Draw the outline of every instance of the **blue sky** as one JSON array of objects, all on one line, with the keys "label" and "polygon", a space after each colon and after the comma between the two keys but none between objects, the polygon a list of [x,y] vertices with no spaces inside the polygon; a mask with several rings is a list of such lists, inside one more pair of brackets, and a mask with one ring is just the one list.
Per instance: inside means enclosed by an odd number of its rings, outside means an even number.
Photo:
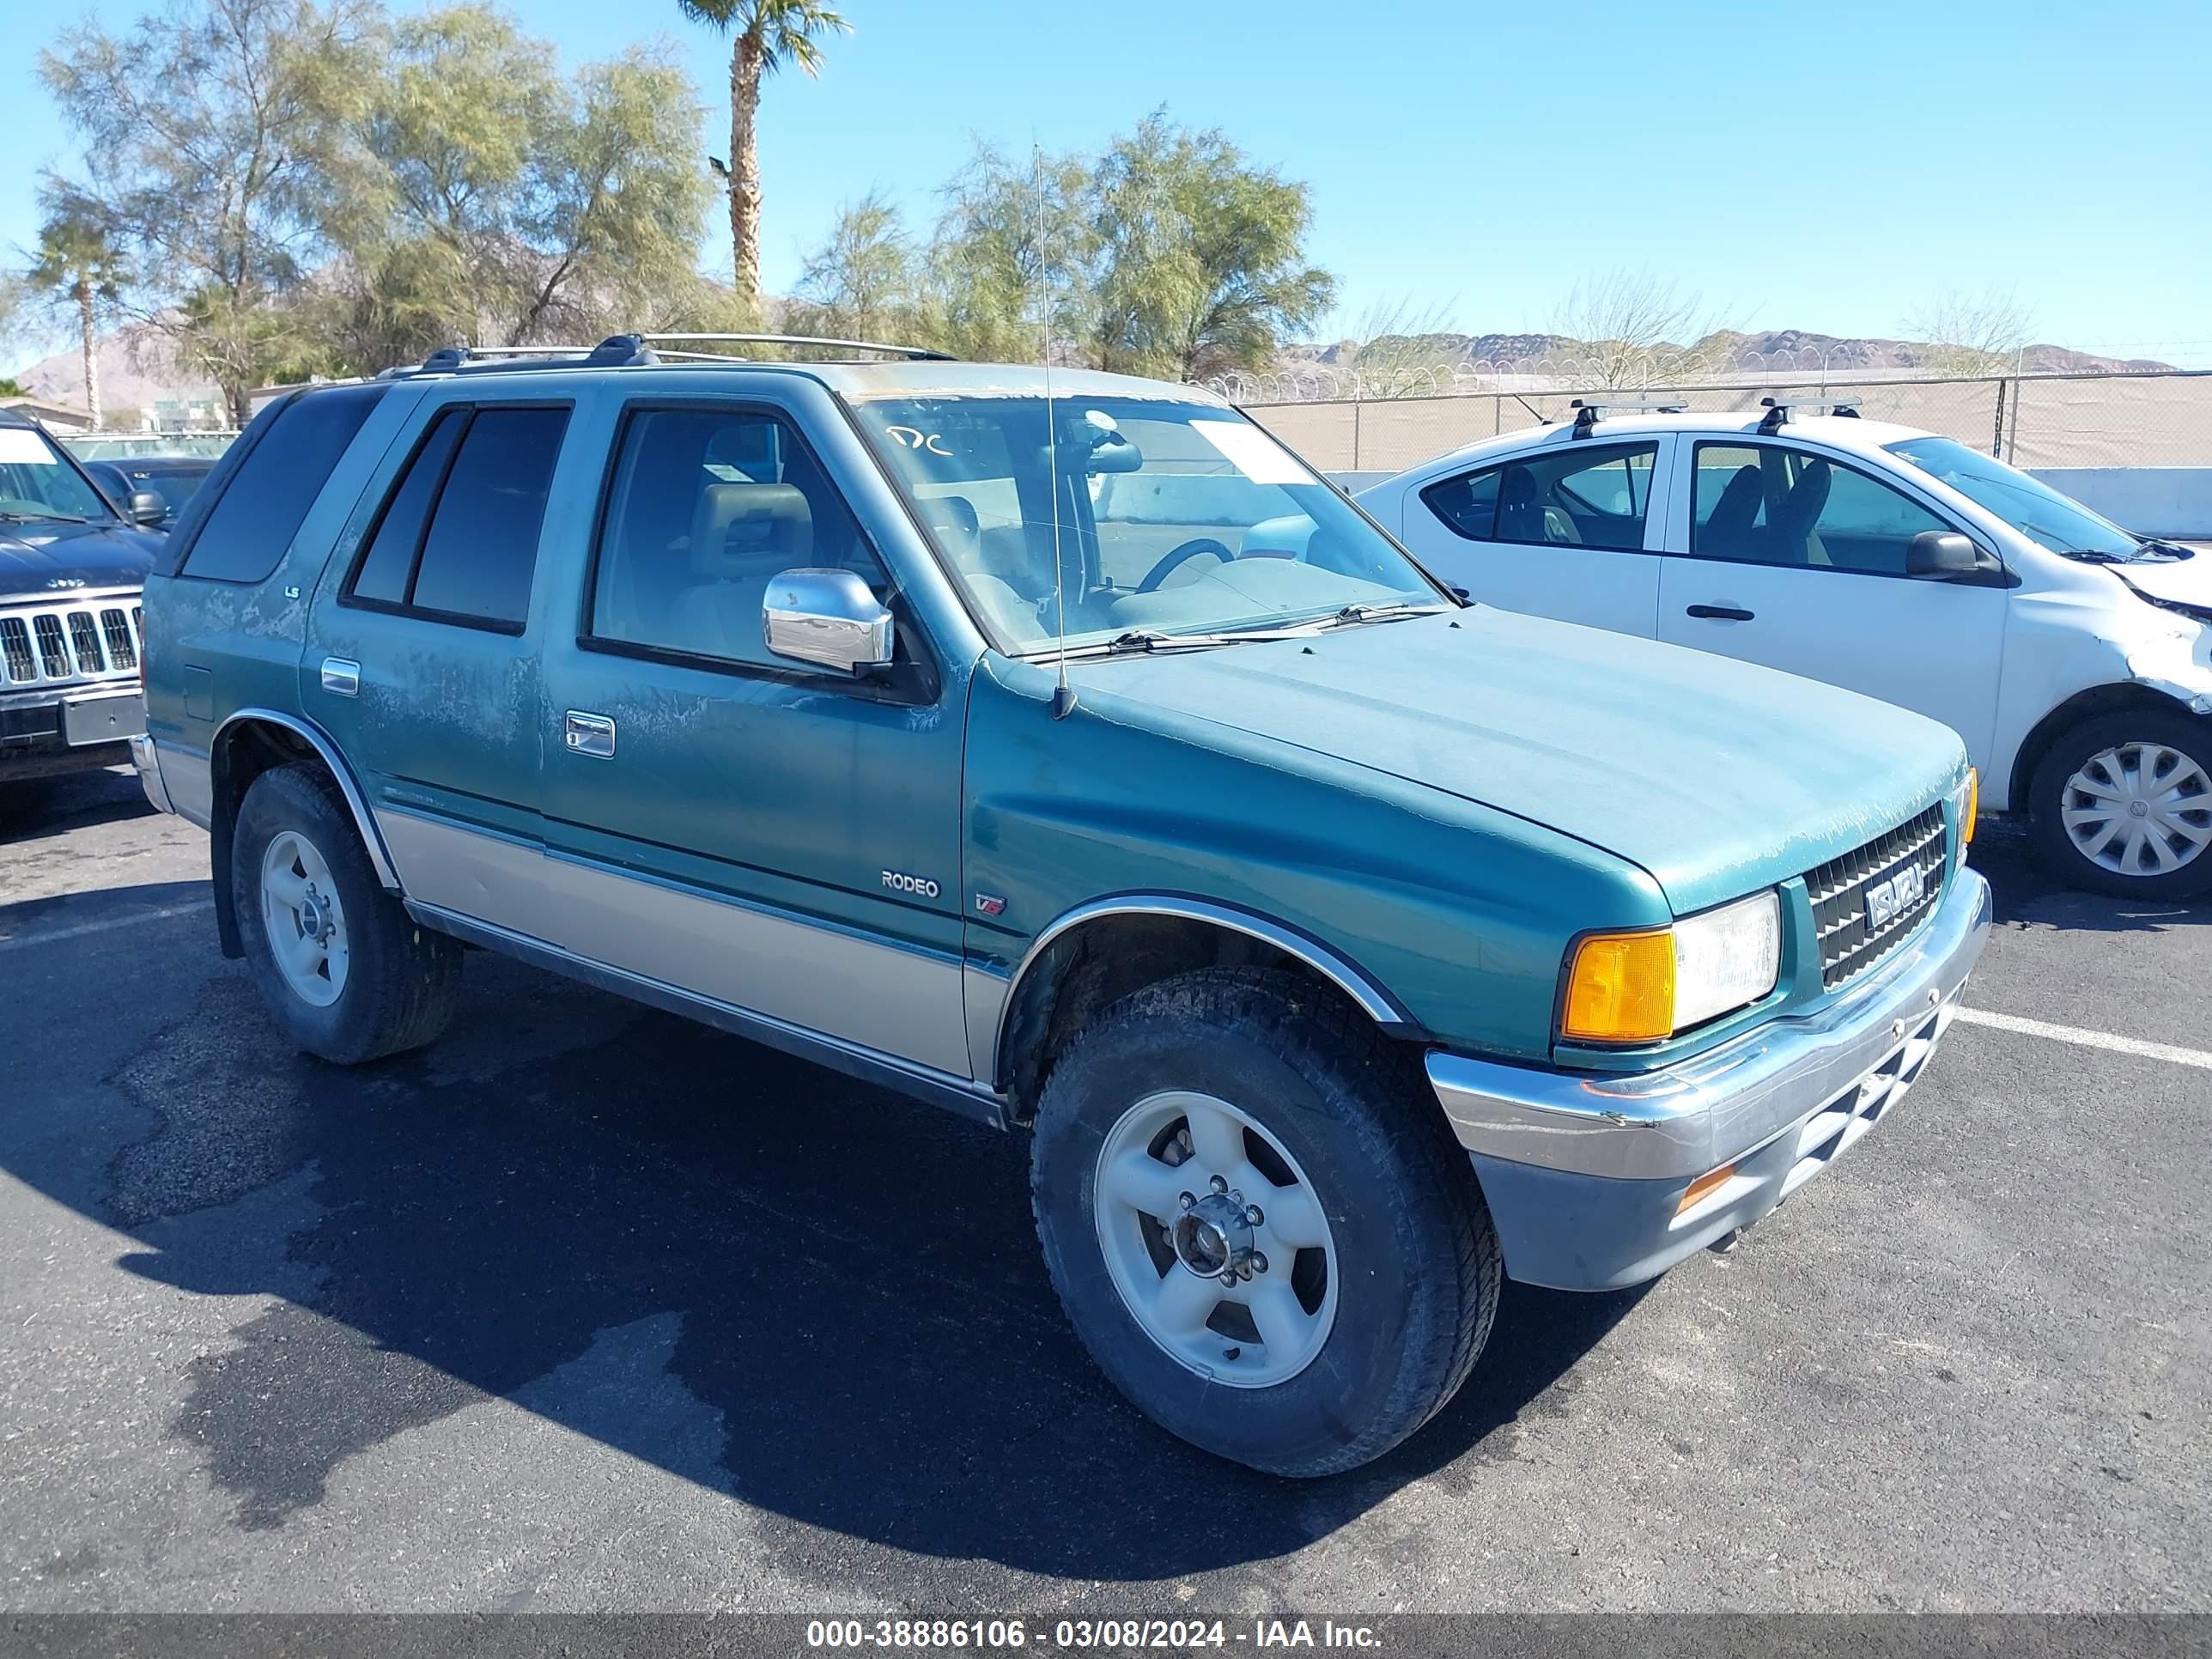
[{"label": "blue sky", "polygon": [[[1942,291],[2012,290],[2041,337],[2078,347],[2212,364],[2212,132],[2190,90],[2212,58],[2212,9],[2192,0],[2134,0],[2104,7],[1835,0],[1821,5],[1442,3],[1104,0],[1083,7],[1015,0],[847,0],[855,34],[831,45],[823,80],[780,76],[762,112],[766,282],[784,290],[839,204],[881,185],[921,222],[975,133],[1013,149],[1094,147],[1160,103],[1181,121],[1223,126],[1251,155],[1314,188],[1313,257],[1343,279],[1337,333],[1382,301],[1442,309],[1468,330],[1542,330],[1580,272],[1625,265],[1664,274],[1717,317],[1745,325],[1887,335]],[[702,153],[726,149],[726,48],[666,0],[524,0],[510,9],[574,65],[658,32],[680,43],[705,103]],[[0,246],[32,238],[36,171],[74,155],[23,50],[0,71]],[[11,0],[11,40],[28,46],[88,9],[114,27],[142,9],[126,0],[39,9]]]}]

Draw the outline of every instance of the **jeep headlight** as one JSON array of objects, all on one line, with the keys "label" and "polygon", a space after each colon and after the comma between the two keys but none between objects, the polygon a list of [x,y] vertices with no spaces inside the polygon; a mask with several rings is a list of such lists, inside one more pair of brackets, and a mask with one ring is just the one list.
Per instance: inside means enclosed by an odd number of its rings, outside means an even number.
[{"label": "jeep headlight", "polygon": [[1778,894],[1772,890],[1674,922],[1670,927],[1585,936],[1577,945],[1569,973],[1560,1024],[1561,1036],[1574,1041],[1618,1043],[1656,1042],[1759,1000],[1771,992],[1778,978],[1781,923]]}]

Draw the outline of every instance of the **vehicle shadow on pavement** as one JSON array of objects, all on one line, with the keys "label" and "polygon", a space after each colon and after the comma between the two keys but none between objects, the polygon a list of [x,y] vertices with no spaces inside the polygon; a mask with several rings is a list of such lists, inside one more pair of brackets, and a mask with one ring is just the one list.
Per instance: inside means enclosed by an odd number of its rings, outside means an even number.
[{"label": "vehicle shadow on pavement", "polygon": [[134,773],[112,769],[81,775],[24,781],[0,786],[0,845],[57,838],[79,829],[152,815],[155,809],[149,805]]},{"label": "vehicle shadow on pavement", "polygon": [[350,1073],[299,1057],[283,1046],[242,972],[224,967],[108,1080],[127,1100],[100,1154],[58,1139],[16,1140],[11,1171],[141,1242],[121,1265],[149,1279],[202,1295],[262,1295],[227,1346],[191,1362],[170,1436],[189,1446],[245,1529],[280,1528],[325,1500],[342,1468],[410,1431],[498,1396],[763,1511],[758,1534],[790,1573],[842,1583],[833,1533],[944,1559],[983,1558],[1034,1573],[1085,1579],[1153,1579],[1264,1562],[1310,1544],[1418,1480],[1472,1484],[1485,1462],[1518,1456],[1518,1419],[1574,1411],[1573,1365],[1637,1304],[1636,1293],[1584,1298],[1509,1287],[1494,1341],[1458,1400],[1408,1444],[1368,1469],[1325,1483],[1282,1483],[1213,1461],[1139,1418],[1094,1370],[1059,1312],[1031,1234],[1024,1136],[1000,1136],[776,1053],[480,955],[454,1031],[425,1054]]},{"label": "vehicle shadow on pavement", "polygon": [[2031,854],[2023,825],[2002,820],[1981,825],[1968,860],[1991,884],[1995,922],[2000,927],[2051,928],[2058,931],[2118,933],[2160,931],[2212,922],[2212,904],[2201,900],[2123,899],[2068,888],[2045,871]]}]

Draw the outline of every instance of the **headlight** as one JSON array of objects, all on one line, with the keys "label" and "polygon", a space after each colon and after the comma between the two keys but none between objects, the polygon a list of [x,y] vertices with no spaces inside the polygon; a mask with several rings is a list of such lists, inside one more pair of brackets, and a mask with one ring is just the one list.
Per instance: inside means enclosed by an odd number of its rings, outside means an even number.
[{"label": "headlight", "polygon": [[1771,890],[1675,922],[1670,928],[1588,935],[1577,946],[1562,1009],[1561,1036],[1573,1040],[1612,1043],[1653,1042],[1761,999],[1772,990],[1778,980],[1780,952],[1780,909],[1778,892]]},{"label": "headlight", "polygon": [[1978,778],[1977,769],[1970,766],[1962,782],[1954,793],[1954,805],[1962,847],[1971,844],[1975,830],[1978,808]]}]

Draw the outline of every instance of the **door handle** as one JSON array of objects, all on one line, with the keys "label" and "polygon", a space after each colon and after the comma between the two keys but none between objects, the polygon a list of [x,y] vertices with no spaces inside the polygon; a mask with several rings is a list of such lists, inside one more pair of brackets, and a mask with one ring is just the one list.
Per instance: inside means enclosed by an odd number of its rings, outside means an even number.
[{"label": "door handle", "polygon": [[1692,618],[1712,619],[1747,622],[1754,619],[1754,613],[1749,610],[1732,605],[1694,604],[1688,606],[1686,614]]},{"label": "door handle", "polygon": [[570,752],[588,757],[611,759],[615,754],[616,724],[611,718],[589,712],[572,710],[566,713],[564,730],[566,747]]}]

